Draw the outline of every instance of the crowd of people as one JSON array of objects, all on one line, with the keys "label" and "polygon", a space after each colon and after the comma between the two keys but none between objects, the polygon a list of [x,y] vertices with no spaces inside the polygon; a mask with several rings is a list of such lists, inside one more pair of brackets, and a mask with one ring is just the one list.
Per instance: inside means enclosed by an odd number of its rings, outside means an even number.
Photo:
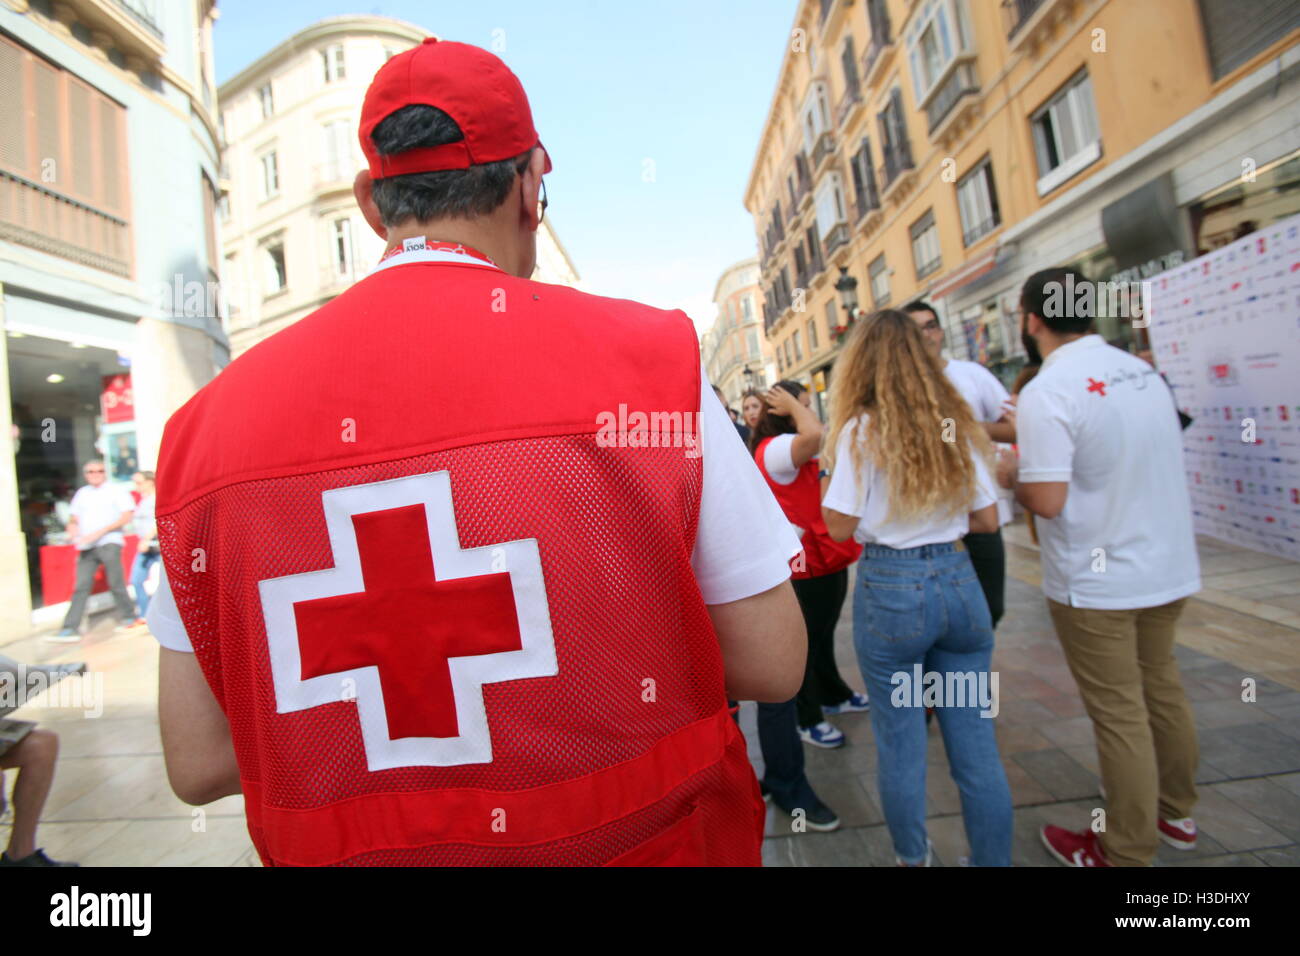
[{"label": "crowd of people", "polygon": [[[878,790],[899,866],[928,866],[934,856],[925,823],[927,724],[937,723],[960,796],[972,866],[1011,865],[1012,801],[995,731],[999,685],[991,665],[1006,579],[998,503],[1010,496],[1034,517],[1049,611],[1095,729],[1108,813],[1104,828],[1044,827],[1040,839],[1061,863],[1082,867],[1150,864],[1158,842],[1194,847],[1196,736],[1173,654],[1176,619],[1199,582],[1175,401],[1149,364],[1105,343],[1060,291],[1085,284],[1062,269],[1031,275],[1021,294],[1022,338],[1037,374],[1018,381],[1014,398],[978,364],[945,359],[938,314],[924,301],[858,319],[835,364],[829,420],[824,426],[799,382],[746,394],[734,420],[710,393],[687,316],[532,281],[550,161],[518,78],[491,52],[432,37],[380,67],[362,105],[360,140],[367,162],[353,188],[362,216],[387,247],[377,269],[337,298],[241,356],[170,418],[159,455],[161,536],[153,531],[152,474],[138,475],[139,505],[106,485],[102,462],[90,462],[73,506],[79,585],[58,640],[75,641],[95,570],[104,565],[123,624],[138,619],[120,568],[123,527],[137,520],[144,545],[132,576],[143,613],[145,578],[160,549],[167,568],[148,607],[148,628],[159,643],[159,723],[168,779],[176,795],[195,806],[241,792],[251,839],[265,865],[758,865],[767,798],[810,829],[833,830],[841,822],[808,781],[802,747],[843,748],[836,715],[869,711],[878,759]],[[866,694],[844,681],[833,635],[851,590],[853,645]],[[757,701],[763,780],[756,779],[737,720],[737,701]],[[678,426],[650,442],[644,427],[600,441],[612,409]],[[461,384],[465,368],[477,369],[472,398]],[[24,842],[25,865],[48,865]]]},{"label": "crowd of people", "polygon": [[[812,791],[791,741],[834,748],[845,738],[823,715],[871,708],[880,796],[899,866],[929,866],[933,851],[925,827],[927,725],[936,716],[957,788],[974,866],[1005,866],[1011,863],[1012,805],[986,691],[1000,692],[992,668],[995,628],[1005,612],[1005,553],[1000,528],[1012,515],[997,508],[999,492],[1018,499],[1041,550],[1049,611],[1096,730],[1109,825],[1076,831],[1049,825],[1039,835],[1050,854],[1069,866],[1147,865],[1161,840],[1182,850],[1195,847],[1196,732],[1173,655],[1174,622],[1200,581],[1181,466],[1180,416],[1168,388],[1146,388],[1155,372],[1147,362],[1107,344],[1092,332],[1090,317],[1046,307],[1049,292],[1083,282],[1061,269],[1032,275],[1022,291],[1023,339],[1030,358],[1010,392],[978,363],[944,358],[943,328],[933,306],[922,300],[860,320],[837,359],[827,434],[795,381],[744,393],[738,425],[749,429],[749,448],[805,549],[790,567],[808,631],[808,655],[801,693],[785,704],[758,704],[765,792],[812,828],[833,830],[839,819]],[[847,567],[856,561],[852,639],[867,695],[856,694],[842,681],[834,659],[834,631],[845,597]],[[935,676],[933,699],[910,692],[913,677]]]}]

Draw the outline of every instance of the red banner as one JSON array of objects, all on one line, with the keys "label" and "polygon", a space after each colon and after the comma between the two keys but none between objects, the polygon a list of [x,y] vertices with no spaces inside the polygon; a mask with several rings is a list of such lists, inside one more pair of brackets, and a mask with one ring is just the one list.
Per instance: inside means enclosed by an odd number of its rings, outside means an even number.
[{"label": "red banner", "polygon": [[101,393],[101,408],[105,423],[110,424],[134,421],[134,409],[133,392],[130,373],[103,376],[103,389]]}]

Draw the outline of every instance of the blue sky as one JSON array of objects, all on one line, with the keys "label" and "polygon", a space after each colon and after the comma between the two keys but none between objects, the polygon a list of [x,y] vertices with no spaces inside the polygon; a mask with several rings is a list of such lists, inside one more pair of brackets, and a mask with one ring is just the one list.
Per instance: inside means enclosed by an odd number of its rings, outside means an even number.
[{"label": "blue sky", "polygon": [[[380,14],[412,22],[443,37],[492,48],[494,36],[505,40],[501,56],[520,78],[530,98],[536,126],[555,163],[547,182],[552,222],[590,291],[686,310],[702,330],[713,320],[712,291],[719,273],[731,263],[756,254],[754,227],[741,202],[795,10],[797,0],[663,0],[653,3],[590,0],[431,2],[427,0],[221,0],[214,41],[219,84],[294,33],[322,17],[353,13]],[[646,160],[653,161],[653,182],[645,181]]]}]

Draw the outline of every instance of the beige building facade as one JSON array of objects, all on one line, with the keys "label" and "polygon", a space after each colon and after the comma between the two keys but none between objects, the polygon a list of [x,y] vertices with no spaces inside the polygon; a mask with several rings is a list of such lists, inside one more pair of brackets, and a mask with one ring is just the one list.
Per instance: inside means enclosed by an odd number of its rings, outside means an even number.
[{"label": "beige building facade", "polygon": [[[353,198],[351,183],[364,164],[357,137],[361,105],[372,76],[392,56],[416,45],[431,34],[418,26],[378,16],[348,16],[325,19],[295,34],[222,85],[220,95],[224,142],[222,228],[230,340],[235,355],[315,310],[372,270],[385,245],[367,226]],[[539,280],[576,285],[579,276],[546,220],[539,235]]]},{"label": "beige building facade", "polygon": [[728,405],[739,411],[742,396],[748,388],[762,388],[775,382],[775,368],[772,350],[766,339],[762,323],[758,260],[751,258],[734,264],[723,272],[716,283],[713,298],[716,309],[716,320],[701,338],[701,355],[710,382],[722,390]]},{"label": "beige building facade", "polygon": [[[842,338],[858,313],[923,298],[937,305],[951,356],[981,361],[1008,381],[1023,362],[1018,325],[1018,289],[1029,272],[1067,264],[1100,281],[1144,278],[1300,209],[1300,5],[1282,0],[1260,0],[1244,21],[1227,0],[801,0],[744,196],[758,235],[766,327],[783,377],[828,379]],[[1139,347],[1143,331],[1117,318],[1101,322],[1098,330],[1117,344]]]},{"label": "beige building facade", "polygon": [[37,620],[57,619],[71,591],[75,553],[65,534],[68,502],[88,459],[104,458],[111,481],[128,488],[133,471],[154,468],[166,418],[229,361],[229,348],[216,305],[221,260],[215,229],[219,156],[212,50],[216,0],[0,0],[0,371],[0,429],[12,453],[0,457],[0,635],[26,631]]}]

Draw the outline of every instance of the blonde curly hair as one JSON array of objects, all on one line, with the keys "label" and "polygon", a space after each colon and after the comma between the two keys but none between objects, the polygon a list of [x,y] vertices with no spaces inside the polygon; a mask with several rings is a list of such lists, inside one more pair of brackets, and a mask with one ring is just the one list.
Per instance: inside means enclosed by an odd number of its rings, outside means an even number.
[{"label": "blonde curly hair", "polygon": [[971,511],[976,491],[976,470],[972,449],[991,467],[993,445],[967,403],[947,378],[939,361],[927,347],[914,319],[900,310],[881,310],[855,324],[835,365],[831,390],[829,431],[824,458],[833,469],[837,445],[844,428],[866,413],[870,420],[856,430],[850,454],[859,475],[868,461],[885,474],[890,495],[888,520],[897,521],[929,516],[950,516]]}]

